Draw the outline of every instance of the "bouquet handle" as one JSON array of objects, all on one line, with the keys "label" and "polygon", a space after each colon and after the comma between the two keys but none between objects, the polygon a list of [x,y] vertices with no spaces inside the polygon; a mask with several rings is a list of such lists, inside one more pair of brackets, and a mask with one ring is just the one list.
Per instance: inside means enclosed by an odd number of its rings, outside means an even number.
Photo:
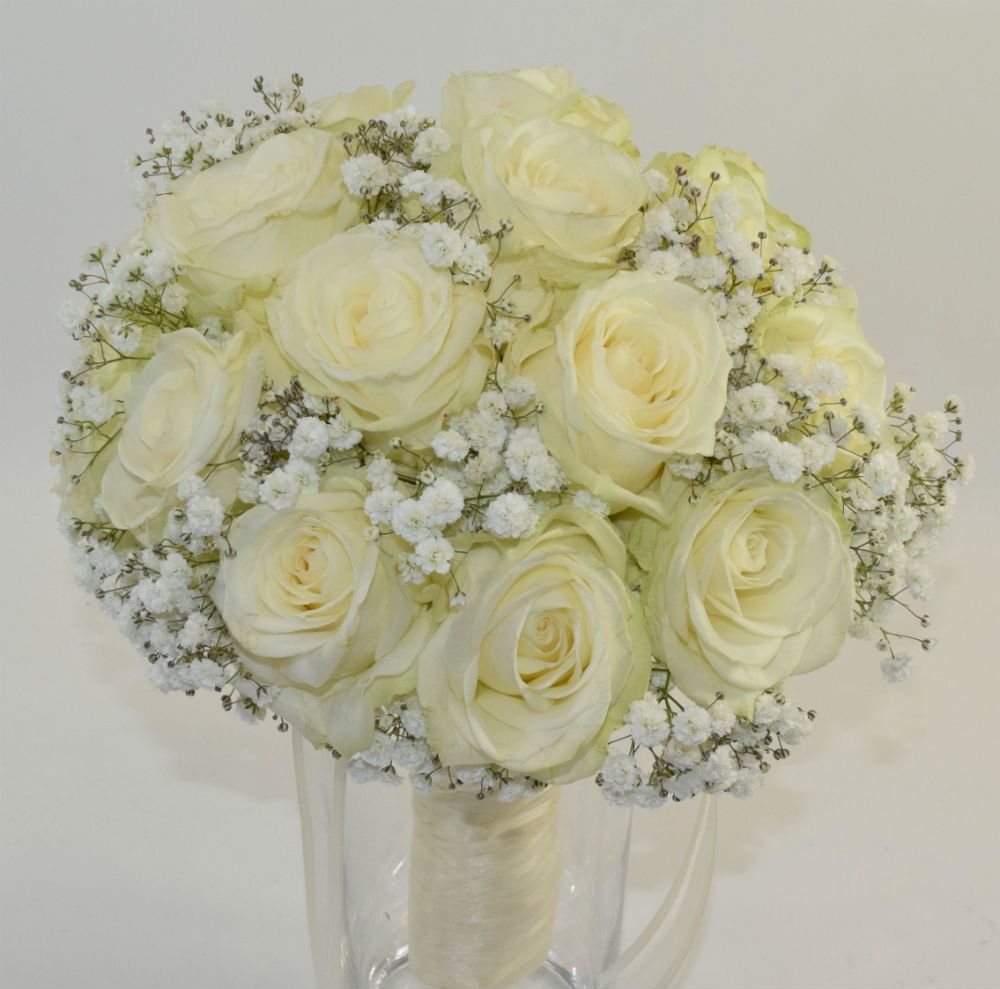
[{"label": "bouquet handle", "polygon": [[610,989],[641,986],[645,989],[664,989],[669,986],[684,960],[696,936],[707,900],[713,874],[717,825],[716,797],[706,794],[698,796],[698,812],[681,865],[655,914],[637,937],[622,950],[614,962],[600,974],[599,989]]},{"label": "bouquet handle", "polygon": [[[309,930],[317,989],[341,989],[345,986],[343,873],[344,869],[344,818],[347,775],[345,759],[331,759],[327,751],[315,748],[300,732],[292,730],[295,771],[300,803]],[[674,978],[693,942],[704,910],[713,873],[717,818],[715,798],[708,794],[696,798],[699,805],[682,863],[657,910],[641,932],[600,975],[598,989],[624,989],[641,985],[645,989],[665,989]]]}]

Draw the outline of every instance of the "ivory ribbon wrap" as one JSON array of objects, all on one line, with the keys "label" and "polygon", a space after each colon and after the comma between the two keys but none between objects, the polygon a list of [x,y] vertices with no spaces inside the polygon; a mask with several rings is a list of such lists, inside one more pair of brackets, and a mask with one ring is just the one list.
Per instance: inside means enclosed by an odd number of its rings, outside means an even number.
[{"label": "ivory ribbon wrap", "polygon": [[561,872],[557,787],[551,786],[538,794],[501,804],[494,796],[479,800],[473,792],[435,788],[426,793],[414,792],[414,823],[411,847],[409,898],[409,953],[412,969],[423,982],[438,989],[500,989],[535,971],[547,958],[552,933]]}]

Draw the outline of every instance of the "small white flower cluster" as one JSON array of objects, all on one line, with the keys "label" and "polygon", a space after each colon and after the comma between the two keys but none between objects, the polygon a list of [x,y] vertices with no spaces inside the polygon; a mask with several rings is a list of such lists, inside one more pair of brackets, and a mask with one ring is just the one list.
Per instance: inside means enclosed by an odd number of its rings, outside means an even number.
[{"label": "small white flower cluster", "polygon": [[376,715],[374,740],[368,748],[353,755],[346,766],[350,777],[357,782],[382,782],[399,785],[403,779],[398,770],[404,770],[414,781],[418,778],[429,778],[439,766],[426,741],[426,727],[422,712],[415,696],[409,696],[381,709]]},{"label": "small white flower cluster", "polygon": [[758,699],[753,719],[739,718],[721,697],[706,708],[689,702],[683,705],[666,690],[666,674],[654,673],[651,689],[644,698],[632,702],[625,719],[625,735],[613,740],[597,780],[608,800],[614,804],[658,807],[669,800],[680,801],[704,792],[748,797],[758,789],[770,767],[769,759],[784,759],[788,754],[788,746],[800,743],[808,734],[814,715],[788,703],[781,695],[766,692]]},{"label": "small white flower cluster", "polygon": [[[778,482],[791,484],[826,471],[846,444],[856,443],[859,436],[877,436],[881,424],[863,408],[849,406],[840,398],[847,381],[844,372],[830,361],[819,361],[806,373],[790,354],[778,353],[762,357],[751,351],[741,353],[730,377],[726,407],[717,424],[716,449],[711,457],[686,456],[673,458],[667,466],[673,475],[693,481],[704,480],[713,472],[724,473],[742,469],[766,468]],[[837,410],[828,412],[817,422],[817,414],[823,408]]]},{"label": "small white flower cluster", "polygon": [[340,462],[357,463],[357,449],[362,443],[362,433],[351,426],[339,411],[333,400],[315,396],[306,392],[296,377],[281,391],[265,392],[261,399],[257,419],[245,430],[240,456],[244,469],[239,486],[239,498],[247,504],[264,503],[277,510],[292,506],[300,495],[317,491],[323,474],[330,466]]},{"label": "small white flower cluster", "polygon": [[88,251],[83,260],[84,271],[69,284],[76,294],[61,307],[61,318],[68,334],[80,344],[72,365],[63,372],[58,390],[59,415],[50,436],[53,453],[62,458],[71,482],[76,484],[117,431],[116,425],[123,410],[120,383],[130,373],[137,373],[152,354],[153,343],[161,332],[181,328],[185,323],[186,291],[176,282],[177,270],[167,256],[150,248],[139,236],[133,236],[114,252],[103,243]]},{"label": "small white flower cluster", "polygon": [[375,457],[366,474],[372,489],[365,501],[365,511],[373,526],[372,538],[377,538],[386,526],[413,546],[412,552],[399,555],[397,561],[402,579],[408,583],[422,583],[430,574],[446,574],[450,572],[454,548],[443,532],[461,518],[465,503],[463,495],[458,486],[446,478],[434,476],[432,471],[426,469],[418,483],[419,491],[412,497],[407,497],[396,487],[397,475],[393,464],[384,457]]},{"label": "small white flower cluster", "polygon": [[183,505],[169,514],[165,535],[167,539],[183,544],[192,554],[203,554],[226,547],[224,535],[232,518],[228,518],[222,500],[213,494],[199,475],[192,475],[178,485],[177,496]]},{"label": "small white flower cluster", "polygon": [[235,114],[221,102],[213,101],[203,103],[198,114],[193,116],[184,111],[163,123],[158,131],[147,128],[148,150],[133,156],[128,164],[138,172],[134,192],[134,200],[139,209],[148,210],[170,181],[188,173],[198,172],[253,147],[272,136],[315,124],[319,118],[318,112],[307,104],[302,96],[303,79],[295,73],[290,78],[268,79],[258,75],[252,88],[261,98],[265,109]]},{"label": "small white flower cluster", "polygon": [[[682,185],[661,205],[647,211],[643,231],[636,248],[636,261],[642,267],[666,279],[687,278],[701,290],[721,287],[730,277],[740,282],[754,282],[762,277],[765,267],[760,251],[760,242],[750,240],[735,227],[742,215],[742,208],[733,194],[727,190],[717,192],[711,200],[711,216],[706,214],[706,204],[698,187],[689,182]],[[700,242],[699,223],[707,219],[715,219],[714,244],[715,252],[697,253]],[[666,176],[661,176],[660,187],[666,187]]]},{"label": "small white flower cluster", "polygon": [[341,166],[341,173],[346,189],[351,195],[361,198],[375,197],[394,182],[394,177],[389,165],[380,156],[370,153],[351,156]]},{"label": "small white flower cluster", "polygon": [[436,177],[427,170],[434,160],[450,148],[450,138],[431,118],[420,115],[410,104],[377,117],[346,138],[349,156],[340,168],[347,192],[366,201],[366,219],[384,236],[406,235],[415,238],[430,266],[449,270],[458,282],[487,285],[492,275],[492,256],[488,241],[497,235],[488,231],[471,235],[465,232],[470,218],[479,210],[475,197],[457,179]]},{"label": "small white flower cluster", "polygon": [[763,231],[752,241],[736,227],[744,214],[738,198],[727,188],[715,187],[721,176],[714,172],[707,188],[703,188],[679,165],[673,177],[651,169],[645,174],[654,196],[654,205],[645,212],[643,230],[626,256],[627,262],[666,280],[683,280],[706,293],[716,309],[729,350],[734,353],[747,346],[750,327],[761,308],[761,298],[768,295],[820,302],[828,288],[841,285],[841,275],[831,258],[817,259],[813,254],[788,244],[778,232],[778,248],[765,264],[763,248],[767,233]]},{"label": "small white flower cluster", "polygon": [[[201,689],[220,693],[225,710],[233,710],[250,722],[261,721],[274,693],[241,672],[233,644],[208,594],[217,570],[217,564],[167,540],[145,549],[122,550],[117,548],[123,534],[111,526],[72,521],[65,527],[73,548],[74,573],[79,583],[97,598],[103,611],[113,618],[127,639],[148,658],[150,682],[163,692],[183,692],[190,695]],[[185,482],[188,512],[206,495],[200,483]],[[281,731],[288,727],[282,722],[278,726]]]},{"label": "small white flower cluster", "polygon": [[488,283],[492,273],[492,260],[487,246],[478,239],[458,232],[455,228],[443,223],[433,221],[420,225],[420,244],[424,255],[431,267],[446,268],[452,271],[459,282],[468,283]]},{"label": "small white flower cluster", "polygon": [[[104,611],[114,618],[128,638],[148,655],[152,662],[150,677],[162,690],[191,690],[204,685],[211,671],[203,664],[192,666],[199,658],[198,648],[208,639],[209,617],[201,610],[200,582],[184,554],[155,548],[123,553],[115,548],[114,531],[75,523],[68,534],[73,542],[75,575],[83,587],[96,595]],[[210,686],[221,684],[225,680],[223,668],[212,662],[217,678]]]},{"label": "small white flower cluster", "polygon": [[[372,525],[372,538],[391,531],[411,544],[412,550],[397,559],[403,581],[421,584],[429,575],[450,573],[454,550],[448,532],[483,530],[504,539],[522,538],[533,533],[548,497],[560,493],[568,482],[544,444],[534,423],[521,424],[534,413],[535,391],[528,379],[512,378],[485,389],[475,406],[454,417],[431,439],[432,461],[403,449],[400,442],[393,445],[401,452],[399,465],[380,454],[369,463],[366,476],[371,489],[364,506]],[[593,499],[592,510],[608,510],[598,499]]]},{"label": "small white flower cluster", "polygon": [[543,784],[529,776],[514,773],[497,766],[470,766],[442,767],[440,761],[428,746],[423,713],[415,696],[408,696],[380,709],[376,716],[374,741],[367,749],[354,755],[347,764],[347,770],[352,780],[362,783],[379,782],[399,786],[405,777],[417,791],[426,792],[434,786],[473,788],[481,799],[493,794],[501,802],[509,802],[538,790]]},{"label": "small white flower cluster", "polygon": [[904,385],[897,385],[887,407],[890,441],[872,448],[848,474],[843,503],[845,516],[851,525],[856,585],[856,620],[850,632],[857,638],[874,639],[883,655],[881,672],[890,683],[909,677],[911,656],[900,648],[900,643],[911,643],[928,652],[936,643],[931,637],[895,632],[886,627],[886,619],[901,606],[926,630],[931,620],[903,602],[904,594],[921,603],[933,594],[933,580],[924,560],[952,519],[956,500],[955,487],[971,479],[974,467],[972,459],[958,459],[949,449],[961,436],[962,409],[959,400],[949,397],[942,410],[916,415],[909,410],[913,390]]},{"label": "small white flower cluster", "polygon": [[138,235],[133,235],[118,249],[113,251],[105,244],[96,245],[87,252],[83,260],[84,272],[69,284],[77,293],[61,307],[60,314],[67,333],[74,339],[102,340],[121,354],[132,355],[143,341],[143,329],[150,324],[159,325],[161,317],[166,317],[167,329],[180,328],[179,318],[187,302],[187,291],[176,282],[178,270],[166,254],[154,250]]}]

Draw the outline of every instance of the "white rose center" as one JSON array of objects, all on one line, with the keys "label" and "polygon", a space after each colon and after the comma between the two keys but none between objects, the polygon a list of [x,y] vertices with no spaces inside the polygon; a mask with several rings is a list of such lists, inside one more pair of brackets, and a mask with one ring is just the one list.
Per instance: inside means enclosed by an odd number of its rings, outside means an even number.
[{"label": "white rose center", "polygon": [[317,315],[318,340],[325,351],[324,358],[354,367],[376,369],[389,358],[400,359],[399,346],[403,342],[408,353],[412,348],[412,342],[420,339],[424,322],[422,308],[422,287],[405,271],[391,264],[351,265],[330,279],[320,298]]},{"label": "white rose center", "polygon": [[585,384],[602,397],[602,407],[637,429],[655,434],[662,430],[691,390],[697,358],[683,337],[669,323],[657,318],[655,312],[611,306],[597,311],[587,323],[576,347],[576,366]]},{"label": "white rose center", "polygon": [[558,213],[602,215],[615,212],[623,207],[620,187],[623,180],[631,177],[632,163],[615,148],[609,145],[604,155],[593,156],[593,139],[584,149],[580,130],[543,120],[529,122],[520,126],[497,164],[497,173],[510,192],[523,202],[532,202]]},{"label": "white rose center", "polygon": [[318,520],[303,520],[306,524],[280,532],[261,548],[259,563],[268,580],[260,585],[262,597],[275,613],[287,617],[297,617],[310,624],[321,623],[332,632],[341,626],[351,607],[353,560],[336,533]]},{"label": "white rose center", "polygon": [[578,690],[586,678],[592,659],[592,632],[587,623],[587,588],[575,586],[573,576],[559,567],[553,572],[534,575],[529,585],[513,587],[506,597],[507,606],[500,610],[498,619],[484,641],[479,674],[480,683],[503,694],[521,697],[531,710],[541,711]]},{"label": "white rose center", "polygon": [[556,691],[574,683],[589,664],[590,657],[585,631],[581,628],[579,615],[570,608],[561,607],[534,611],[529,616],[518,642],[518,674],[522,684],[536,692]]}]

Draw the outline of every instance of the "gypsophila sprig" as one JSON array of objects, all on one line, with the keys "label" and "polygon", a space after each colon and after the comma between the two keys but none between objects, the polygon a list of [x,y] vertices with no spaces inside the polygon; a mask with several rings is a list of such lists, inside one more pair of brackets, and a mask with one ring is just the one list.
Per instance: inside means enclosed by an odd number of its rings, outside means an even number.
[{"label": "gypsophila sprig", "polygon": [[133,156],[129,164],[138,172],[134,196],[137,205],[144,209],[152,208],[157,196],[168,190],[170,182],[187,174],[200,172],[219,162],[246,151],[270,137],[317,123],[318,113],[305,102],[302,91],[304,80],[294,72],[289,78],[272,80],[257,76],[252,87],[263,104],[262,109],[235,113],[222,103],[215,101],[206,102],[195,115],[181,110],[177,117],[166,121],[157,131],[147,127],[147,150]]},{"label": "gypsophila sprig", "polygon": [[76,576],[83,586],[96,595],[103,611],[115,621],[125,635],[149,661],[150,682],[163,692],[179,691],[192,696],[198,689],[219,692],[223,708],[261,719],[270,695],[267,687],[240,672],[237,653],[223,621],[208,595],[217,571],[218,551],[201,544],[193,547],[167,538],[145,549],[122,549],[128,534],[112,527],[70,519],[66,528],[73,544]]},{"label": "gypsophila sprig", "polygon": [[261,394],[257,416],[244,433],[238,459],[243,468],[239,486],[239,497],[246,503],[263,501],[278,509],[293,503],[300,493],[317,489],[322,475],[334,465],[363,462],[364,454],[361,432],[351,427],[341,414],[335,400],[306,393],[297,377],[281,390],[266,390]]},{"label": "gypsophila sprig", "polygon": [[721,695],[705,707],[679,699],[664,671],[643,698],[633,701],[625,718],[625,734],[612,741],[609,755],[597,778],[607,798],[615,804],[655,807],[668,801],[684,801],[704,792],[725,793],[745,799],[755,793],[774,763],[789,756],[789,747],[799,744],[808,736],[815,713],[790,704],[780,693],[767,692],[761,695],[752,719],[737,716]]},{"label": "gypsophila sprig", "polygon": [[389,113],[382,114],[342,138],[348,157],[340,168],[347,192],[364,202],[363,218],[376,227],[385,238],[403,231],[417,240],[429,265],[449,270],[459,282],[487,285],[491,279],[493,259],[499,254],[509,225],[502,221],[493,229],[484,228],[479,221],[480,204],[469,189],[453,178],[433,175],[428,167],[452,145],[449,136],[429,117],[421,116],[413,106],[406,105]]},{"label": "gypsophila sprig", "polygon": [[52,436],[52,451],[63,459],[72,482],[78,484],[117,437],[124,405],[125,386],[151,357],[158,336],[188,326],[187,292],[177,281],[178,269],[164,253],[152,250],[139,236],[132,236],[120,250],[112,250],[106,245],[97,245],[85,254],[83,271],[69,283],[76,294],[60,309],[66,331],[79,345],[73,364],[61,376],[59,396],[60,412]]}]

